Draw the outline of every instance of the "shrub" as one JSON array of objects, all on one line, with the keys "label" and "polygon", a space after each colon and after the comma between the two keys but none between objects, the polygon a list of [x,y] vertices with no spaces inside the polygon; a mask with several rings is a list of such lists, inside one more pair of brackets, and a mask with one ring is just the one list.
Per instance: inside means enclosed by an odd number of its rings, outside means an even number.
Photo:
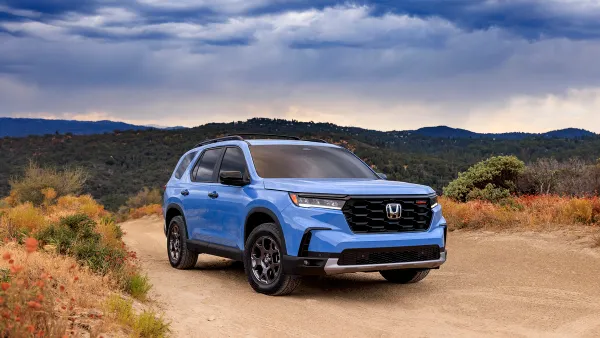
[{"label": "shrub", "polygon": [[145,187],[135,195],[131,197],[126,201],[125,205],[120,208],[118,214],[120,220],[135,219],[150,215],[162,215],[162,193],[158,188],[150,189]]},{"label": "shrub", "polygon": [[507,201],[510,196],[510,191],[508,189],[497,187],[493,184],[489,183],[482,189],[477,188],[473,188],[467,195],[467,200],[481,200],[488,201],[494,203],[499,203],[505,201]]},{"label": "shrub", "polygon": [[146,299],[147,294],[150,290],[152,286],[149,281],[149,279],[146,275],[142,275],[138,272],[133,272],[135,273],[130,274],[128,279],[127,279],[125,287],[125,291],[133,297],[142,300]]},{"label": "shrub", "polygon": [[135,333],[142,337],[146,337],[159,338],[167,336],[169,332],[169,324],[166,323],[163,318],[159,316],[153,311],[143,311],[137,318],[134,324],[133,328]]},{"label": "shrub", "polygon": [[23,234],[27,234],[36,231],[45,227],[47,222],[41,210],[34,207],[30,202],[25,203],[6,210],[0,217],[0,223],[2,223],[2,229],[5,237],[12,238],[19,238]]},{"label": "shrub", "polygon": [[107,309],[121,324],[129,326],[133,331],[135,336],[146,338],[147,337],[151,337],[155,338],[164,337],[169,333],[169,324],[165,322],[163,318],[159,316],[153,311],[143,311],[139,316],[134,313],[133,308],[133,302],[118,296],[119,295],[112,295],[107,301],[106,305]]},{"label": "shrub", "polygon": [[485,201],[477,200],[464,203],[445,197],[440,197],[439,201],[443,208],[444,215],[450,229],[459,229],[463,228],[474,229],[496,229],[517,228],[526,229],[578,224],[600,224],[600,208],[597,208],[600,198],[575,198],[543,195],[541,196],[528,196],[512,197],[506,200],[501,204],[496,204]]},{"label": "shrub", "polygon": [[37,206],[43,205],[51,188],[54,192],[56,198],[70,194],[76,194],[81,191],[88,175],[80,168],[65,168],[60,171],[50,168],[41,168],[35,162],[31,162],[25,170],[23,177],[11,179],[9,183],[11,187],[10,201],[14,204],[30,202]]},{"label": "shrub", "polygon": [[97,242],[80,240],[76,242],[72,249],[72,254],[79,262],[87,265],[91,271],[104,275],[111,271],[112,271],[122,268],[127,255],[124,250],[115,248],[108,247],[99,241]]},{"label": "shrub", "polygon": [[110,247],[117,248],[122,247],[122,241],[123,231],[120,226],[112,217],[105,216],[98,221],[96,226],[96,230],[101,236],[103,241],[106,245]]},{"label": "shrub", "polygon": [[55,245],[58,253],[73,256],[80,262],[86,264],[93,271],[101,274],[105,274],[112,270],[119,269],[123,264],[127,254],[122,247],[112,247],[106,244],[102,240],[102,235],[96,231],[96,224],[88,215],[78,214],[79,215],[69,216],[64,218],[57,224],[51,225],[37,234],[37,238],[44,244],[50,244]]},{"label": "shrub", "polygon": [[133,196],[128,199],[125,205],[129,209],[135,209],[154,204],[161,205],[162,203],[162,194],[160,190],[156,188],[150,189],[145,187],[134,196]]},{"label": "shrub", "polygon": [[[10,252],[3,252],[3,260],[10,265],[6,278],[3,278],[2,285],[0,289],[0,314],[2,318],[0,322],[0,335],[4,337],[60,336],[64,334],[68,324],[66,316],[57,316],[58,312],[54,294],[49,283],[49,275],[33,269],[29,266],[27,258],[17,263],[16,258]],[[26,241],[28,255],[37,249],[37,242],[30,237]]]},{"label": "shrub", "polygon": [[515,191],[517,178],[525,170],[525,164],[514,156],[500,156],[490,158],[474,165],[465,172],[459,174],[458,178],[450,183],[444,190],[444,195],[453,199],[464,202],[468,200],[470,193],[472,198],[480,199],[487,197],[495,198],[506,195],[507,190],[510,193]]},{"label": "shrub", "polygon": [[104,207],[95,201],[92,196],[88,195],[78,196],[69,195],[58,198],[55,205],[54,205],[49,208],[48,213],[54,221],[66,216],[70,216],[78,214],[82,214],[87,216],[92,219],[97,220],[103,217],[108,216],[108,212],[104,208]]},{"label": "shrub", "polygon": [[588,224],[592,222],[593,218],[593,209],[592,202],[589,200],[576,198],[569,201],[564,209],[563,214],[565,217],[565,221],[569,223],[573,222],[578,223]]},{"label": "shrub", "polygon": [[578,159],[574,158],[564,162],[559,162],[555,159],[551,158],[549,159],[539,159],[535,162],[529,165],[519,179],[518,186],[519,192],[523,194],[552,194],[583,197],[591,196],[600,193],[600,165],[591,165]]},{"label": "shrub", "polygon": [[158,216],[162,216],[163,211],[162,210],[162,206],[157,204],[152,204],[135,209],[131,209],[129,213],[129,218],[133,219],[137,219],[146,216],[154,215]]}]

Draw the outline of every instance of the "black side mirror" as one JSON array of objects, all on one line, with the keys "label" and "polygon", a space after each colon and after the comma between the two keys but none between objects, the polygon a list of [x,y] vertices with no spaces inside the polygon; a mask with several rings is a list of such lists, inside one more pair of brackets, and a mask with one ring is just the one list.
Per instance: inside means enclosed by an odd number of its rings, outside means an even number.
[{"label": "black side mirror", "polygon": [[383,173],[377,173],[377,174],[381,179],[386,180],[387,180],[387,175]]},{"label": "black side mirror", "polygon": [[244,186],[250,183],[244,176],[240,171],[224,171],[220,173],[220,180],[222,184],[236,186]]}]

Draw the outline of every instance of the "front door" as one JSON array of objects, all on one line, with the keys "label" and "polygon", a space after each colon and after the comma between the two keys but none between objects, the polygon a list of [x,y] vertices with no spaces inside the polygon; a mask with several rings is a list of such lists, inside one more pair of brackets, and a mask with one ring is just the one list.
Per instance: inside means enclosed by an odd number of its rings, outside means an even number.
[{"label": "front door", "polygon": [[[215,199],[214,210],[217,214],[219,230],[222,236],[221,242],[224,245],[243,249],[243,232],[247,206],[253,199],[251,195],[253,189],[248,186],[241,187],[237,186],[230,186],[219,183],[215,188],[214,192],[219,195]],[[219,174],[224,171],[240,171],[246,178],[248,175],[246,161],[242,150],[237,147],[227,147],[219,170]]]},{"label": "front door", "polygon": [[206,150],[200,155],[198,160],[191,171],[189,183],[185,184],[185,190],[182,199],[189,239],[210,242],[215,242],[219,236],[214,233],[214,228],[218,223],[217,214],[214,209],[215,200],[209,196],[217,183],[217,165],[221,157],[224,148],[212,148]]}]

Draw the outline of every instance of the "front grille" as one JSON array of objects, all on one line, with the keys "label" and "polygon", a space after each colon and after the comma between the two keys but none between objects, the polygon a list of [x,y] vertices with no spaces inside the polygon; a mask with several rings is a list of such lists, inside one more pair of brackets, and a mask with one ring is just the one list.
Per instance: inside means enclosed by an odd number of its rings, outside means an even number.
[{"label": "front grille", "polygon": [[[345,204],[342,210],[351,230],[355,233],[372,233],[393,232],[424,231],[428,229],[430,225],[433,213],[431,209],[429,196],[422,198],[350,198]],[[399,203],[402,207],[402,211],[401,218],[396,220],[387,219],[386,210],[386,205],[390,203]],[[424,204],[417,204],[417,202],[427,202]]]},{"label": "front grille", "polygon": [[396,263],[417,262],[435,260],[440,259],[440,247],[436,245],[431,245],[429,246],[420,246],[406,247],[388,248],[366,249],[347,249],[342,252],[338,261],[338,265],[360,265],[379,264]]}]

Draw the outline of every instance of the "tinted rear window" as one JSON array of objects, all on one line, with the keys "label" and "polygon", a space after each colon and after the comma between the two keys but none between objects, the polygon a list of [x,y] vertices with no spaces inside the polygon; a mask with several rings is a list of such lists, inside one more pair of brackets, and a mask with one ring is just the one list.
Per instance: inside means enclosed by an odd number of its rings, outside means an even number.
[{"label": "tinted rear window", "polygon": [[180,179],[194,158],[197,152],[192,152],[184,156],[181,162],[177,168],[174,175],[177,179]]},{"label": "tinted rear window", "polygon": [[345,149],[332,147],[320,146],[286,145],[252,145],[250,149],[253,161],[256,169],[259,176],[265,178],[360,178],[377,179],[378,177],[361,161]]}]

